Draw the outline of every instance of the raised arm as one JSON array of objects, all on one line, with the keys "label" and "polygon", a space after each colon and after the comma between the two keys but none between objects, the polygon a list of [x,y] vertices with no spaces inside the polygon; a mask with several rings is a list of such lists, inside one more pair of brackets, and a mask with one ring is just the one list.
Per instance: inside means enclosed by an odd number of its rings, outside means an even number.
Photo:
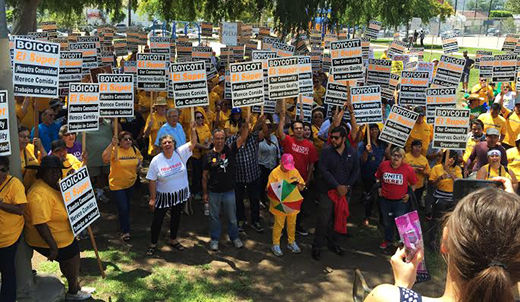
[{"label": "raised arm", "polygon": [[285,134],[283,130],[284,130],[285,120],[286,116],[285,115],[285,103],[282,99],[281,109],[282,108],[279,116],[280,118],[279,124],[277,130],[277,135],[282,141],[285,140]]},{"label": "raised arm", "polygon": [[198,142],[196,131],[196,128],[195,123],[193,120],[190,125],[191,129],[191,139],[189,143],[190,145],[189,144],[190,151],[194,152],[193,151],[196,146],[197,146]]}]

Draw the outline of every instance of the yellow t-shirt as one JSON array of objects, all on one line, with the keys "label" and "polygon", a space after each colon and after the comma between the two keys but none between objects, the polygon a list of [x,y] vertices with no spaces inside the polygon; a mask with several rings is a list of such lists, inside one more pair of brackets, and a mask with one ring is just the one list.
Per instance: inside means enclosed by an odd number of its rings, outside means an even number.
[{"label": "yellow t-shirt", "polygon": [[[453,192],[453,186],[454,180],[450,178],[445,178],[447,179],[440,180],[437,184],[437,189],[438,189],[445,192]],[[441,164],[436,164],[431,171],[429,179],[430,181],[434,181],[441,176],[446,173],[446,172],[443,165]],[[456,178],[462,178],[462,172],[460,168],[461,167],[456,166],[454,167],[450,167],[449,169],[450,173],[456,176]]]},{"label": "yellow t-shirt", "polygon": [[25,238],[28,244],[35,247],[50,248],[45,241],[40,235],[34,225],[46,223],[53,237],[57,244],[58,248],[62,248],[68,246],[73,242],[74,238],[70,225],[68,217],[62,197],[60,192],[52,188],[39,178],[30,189],[27,195],[28,205],[24,215],[26,223],[25,228]]},{"label": "yellow t-shirt", "polygon": [[[198,143],[204,145],[208,143],[211,138],[211,131],[208,125],[206,124],[201,125],[203,126],[198,126],[196,127],[197,139]],[[192,157],[198,159],[202,158],[203,155],[206,154],[207,150],[199,149],[201,148],[196,147],[193,151]]]},{"label": "yellow t-shirt", "polygon": [[520,117],[514,112],[510,114],[506,120],[506,133],[503,142],[511,146],[515,146],[515,142],[517,138],[520,133]]},{"label": "yellow t-shirt", "polygon": [[115,157],[115,152],[113,148],[110,164],[109,183],[109,188],[113,191],[126,189],[130,187],[134,184],[137,177],[137,167],[140,161],[142,163],[143,158],[140,152],[137,148],[131,147],[125,149],[118,147],[113,147],[117,149],[117,160]]},{"label": "yellow t-shirt", "polygon": [[519,178],[520,180],[520,153],[517,147],[512,147],[514,148],[511,148],[506,151],[508,162],[508,169],[514,173],[518,180]]},{"label": "yellow t-shirt", "polygon": [[494,169],[489,167],[489,163],[481,167],[482,170],[483,168],[486,172],[486,180],[489,180],[495,177],[500,176],[505,177],[511,180],[512,179],[510,175],[501,164],[499,168],[500,169]]},{"label": "yellow t-shirt", "polygon": [[225,124],[224,128],[228,130],[229,137],[230,136],[231,136],[237,133],[238,133],[239,129],[238,123],[235,127],[229,120],[225,122]]},{"label": "yellow t-shirt", "polygon": [[[295,169],[285,172],[281,170],[280,166],[277,166],[277,167],[273,169],[269,175],[268,179],[268,183],[266,189],[268,188],[271,183],[277,182],[283,180],[285,180],[289,182],[297,181],[301,184],[305,184],[305,182],[301,176],[297,169]],[[270,203],[270,212],[275,215],[276,215],[281,212],[274,209],[274,205],[272,201]],[[296,214],[300,211],[297,211],[293,213]]]},{"label": "yellow t-shirt", "polygon": [[27,110],[24,116],[22,109],[23,101],[19,101],[15,102],[15,110],[17,118],[20,122],[21,125],[26,126],[30,131],[34,126],[34,115],[33,102],[37,101],[36,102],[36,106],[39,113],[43,112],[45,109],[49,108],[49,104],[50,98],[31,98],[31,99],[27,107]]},{"label": "yellow t-shirt", "polygon": [[20,151],[21,165],[21,170],[23,178],[23,183],[25,190],[29,189],[36,179],[36,175],[37,171],[36,169],[26,169],[25,166],[39,166],[39,161],[35,158],[34,153],[34,145],[29,143],[25,148],[25,149]]},{"label": "yellow t-shirt", "polygon": [[[149,140],[148,153],[149,155],[153,155],[154,144],[159,130],[167,121],[165,115],[160,115],[156,113],[153,113],[153,123],[152,123],[149,135]],[[150,121],[150,115],[146,120],[146,124],[147,126]]]},{"label": "yellow t-shirt", "polygon": [[[221,111],[220,110],[218,115],[219,117],[218,125],[216,122],[217,115],[215,112],[211,111],[210,111],[207,113],[208,117],[208,122],[211,130],[214,130],[216,128],[223,129],[225,128],[225,123],[226,125],[227,118],[223,112]],[[212,126],[210,125],[215,125],[213,126],[214,128],[212,129],[211,128]]]},{"label": "yellow t-shirt", "polygon": [[313,91],[313,99],[319,106],[323,106],[323,99],[325,95],[326,91],[326,89],[322,86],[319,87],[321,88],[315,88]]},{"label": "yellow t-shirt", "polygon": [[415,140],[422,140],[422,149],[421,154],[426,156],[429,145],[433,137],[433,133],[432,128],[426,121],[422,121],[424,122],[420,124],[416,123],[413,128],[407,141],[405,147],[406,152],[411,152],[411,143]]},{"label": "yellow t-shirt", "polygon": [[479,141],[475,141],[471,136],[469,139],[468,137],[466,148],[463,155],[463,160],[466,164],[472,152],[474,147],[480,140]]},{"label": "yellow t-shirt", "polygon": [[323,140],[319,138],[318,131],[319,133],[319,128],[314,125],[312,125],[311,130],[312,128],[313,142],[313,143],[318,153],[320,153],[323,147],[324,143],[324,141]]},{"label": "yellow t-shirt", "polygon": [[499,115],[495,118],[492,117],[490,112],[489,112],[482,114],[477,118],[482,121],[484,125],[484,133],[486,133],[487,129],[490,128],[496,128],[502,136],[506,134],[506,121],[503,117]]},{"label": "yellow t-shirt", "polygon": [[416,188],[422,188],[424,185],[424,180],[425,174],[429,175],[430,171],[430,167],[427,158],[423,155],[418,156],[420,157],[415,157],[410,153],[406,153],[404,160],[404,162],[408,164],[414,168],[421,168],[421,167],[425,168],[423,173],[415,173],[417,178]]},{"label": "yellow t-shirt", "polygon": [[214,91],[210,92],[208,96],[209,98],[209,107],[211,111],[215,111],[215,105],[217,101],[221,99],[220,95],[216,92],[212,92]]},{"label": "yellow t-shirt", "polygon": [[[4,248],[13,245],[19,238],[24,226],[24,220],[23,216],[10,213],[6,211],[0,210],[0,248]],[[24,187],[21,181],[17,178],[7,174],[5,181],[0,186],[0,198],[4,203],[14,205],[23,204],[27,203]]]},{"label": "yellow t-shirt", "polygon": [[477,93],[479,96],[480,101],[479,102],[479,106],[484,105],[482,104],[486,103],[489,105],[490,105],[490,101],[488,95],[489,92],[489,95],[493,96],[493,90],[490,85],[487,85],[485,88],[481,89],[482,86],[479,83],[472,87],[471,92],[472,93]]},{"label": "yellow t-shirt", "polygon": [[139,108],[142,113],[144,120],[148,117],[151,107],[151,103],[152,101],[150,93],[150,92],[145,91],[141,90],[137,92],[137,101]]},{"label": "yellow t-shirt", "polygon": [[68,173],[72,173],[82,167],[82,162],[78,160],[75,156],[71,154],[67,154],[64,162],[63,163],[64,169],[62,169],[63,178],[64,178],[70,174]]}]

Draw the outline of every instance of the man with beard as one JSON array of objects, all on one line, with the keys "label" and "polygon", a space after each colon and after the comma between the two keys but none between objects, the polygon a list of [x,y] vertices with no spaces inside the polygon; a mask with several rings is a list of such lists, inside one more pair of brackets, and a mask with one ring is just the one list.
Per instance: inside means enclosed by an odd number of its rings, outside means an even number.
[{"label": "man with beard", "polygon": [[339,215],[335,211],[335,205],[333,200],[329,196],[336,194],[338,198],[346,197],[351,190],[352,185],[356,182],[359,174],[359,162],[357,154],[351,147],[346,145],[347,133],[344,127],[339,126],[333,128],[329,134],[331,145],[324,148],[320,156],[319,162],[320,162],[319,168],[324,181],[324,185],[320,188],[318,216],[315,236],[312,249],[312,257],[316,260],[320,260],[321,249],[327,240],[328,247],[335,253],[339,255],[343,255],[344,251],[338,244],[337,240],[338,235],[334,229],[335,215]]}]

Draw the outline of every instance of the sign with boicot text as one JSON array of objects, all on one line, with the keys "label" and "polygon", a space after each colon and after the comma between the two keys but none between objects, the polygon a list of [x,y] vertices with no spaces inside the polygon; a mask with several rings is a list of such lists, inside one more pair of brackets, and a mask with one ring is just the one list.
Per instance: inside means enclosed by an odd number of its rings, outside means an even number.
[{"label": "sign with boicot text", "polygon": [[287,98],[297,97],[299,93],[298,68],[298,57],[287,57],[285,58],[278,58],[268,59],[268,79],[269,99],[272,100]]},{"label": "sign with boicot text", "polygon": [[95,131],[99,129],[99,109],[100,105],[99,96],[99,83],[70,83],[69,86],[68,109],[68,115],[67,124],[69,131],[73,132],[88,131]]},{"label": "sign with boicot text", "polygon": [[438,108],[455,108],[457,104],[456,91],[456,87],[450,87],[448,88],[430,88],[426,89],[426,116],[428,124],[433,124],[435,116],[435,110]]},{"label": "sign with boicot text", "polygon": [[333,76],[335,81],[340,80],[358,80],[363,79],[363,67],[361,43],[361,39],[354,39],[352,40],[344,40],[335,42],[331,42],[331,73]]},{"label": "sign with boicot text", "polygon": [[14,43],[13,74],[14,96],[23,96],[47,98],[58,98],[60,54],[60,45],[56,43],[45,42],[41,41],[15,38]]},{"label": "sign with boicot text", "polygon": [[465,59],[442,55],[439,61],[435,75],[432,81],[432,87],[458,87],[460,80],[462,76],[463,70],[465,63]]},{"label": "sign with boicot text", "polygon": [[180,108],[200,106],[205,106],[209,105],[206,70],[205,64],[202,60],[197,62],[175,63],[170,65],[170,77],[173,87],[173,93],[175,105],[176,108]]},{"label": "sign with boicot text", "polygon": [[433,148],[440,148],[454,150],[466,150],[467,137],[469,132],[470,116],[470,109],[457,109],[437,108],[435,111],[435,117],[433,137]]},{"label": "sign with boicot text", "polygon": [[10,136],[9,131],[9,121],[8,98],[8,90],[0,90],[0,156],[7,156],[11,154]]},{"label": "sign with boicot text", "polygon": [[264,76],[262,62],[247,62],[243,63],[236,63],[230,64],[230,77],[232,101],[233,107],[242,107],[256,105],[262,105],[264,102],[264,84],[263,80]]},{"label": "sign with boicot text", "polygon": [[112,118],[125,117],[134,117],[134,79],[132,74],[98,74],[100,106],[100,117]]},{"label": "sign with boicot text", "polygon": [[384,125],[383,129],[380,134],[379,139],[388,143],[404,148],[405,145],[419,115],[412,111],[395,105],[391,107],[391,111]]},{"label": "sign with boicot text", "polygon": [[426,104],[426,100],[425,91],[429,84],[429,76],[428,72],[410,71],[402,71],[401,75],[399,97],[399,105],[402,106],[408,105],[417,106],[423,106]]},{"label": "sign with boicot text", "polygon": [[351,98],[357,124],[378,123],[383,123],[382,110],[381,91],[381,87],[377,85],[371,85],[373,86],[350,87]]},{"label": "sign with boicot text", "polygon": [[169,54],[161,54],[141,53],[137,53],[137,81],[138,89],[149,91],[165,91],[167,88],[167,74],[169,62]]},{"label": "sign with boicot text", "polygon": [[59,185],[62,196],[67,212],[70,225],[74,236],[77,236],[84,230],[100,217],[100,214],[94,192],[90,180],[87,168],[84,166],[74,173],[59,181]]}]

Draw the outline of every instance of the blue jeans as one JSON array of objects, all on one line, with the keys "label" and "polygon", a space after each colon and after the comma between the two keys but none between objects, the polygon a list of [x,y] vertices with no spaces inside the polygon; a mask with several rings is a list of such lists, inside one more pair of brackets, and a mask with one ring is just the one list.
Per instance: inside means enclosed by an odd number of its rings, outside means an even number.
[{"label": "blue jeans", "polygon": [[123,234],[130,232],[130,204],[131,198],[134,188],[133,186],[126,189],[118,190],[111,191],[113,195],[113,199],[116,201],[118,209],[119,215],[120,229]]},{"label": "blue jeans", "polygon": [[0,269],[2,282],[1,286],[0,297],[0,301],[5,302],[16,302],[16,285],[15,262],[15,258],[18,241],[17,241],[9,247],[0,248]]},{"label": "blue jeans", "polygon": [[394,241],[395,218],[403,215],[408,212],[409,207],[408,203],[405,203],[401,201],[396,201],[385,199],[384,197],[380,197],[380,206],[384,231],[384,239],[387,241]]},{"label": "blue jeans", "polygon": [[218,193],[214,192],[209,192],[209,205],[210,227],[210,234],[211,240],[216,240],[217,242],[220,238],[221,230],[221,224],[219,216],[222,208],[224,215],[228,220],[228,234],[230,239],[234,240],[238,238],[238,231],[236,215],[235,192],[233,191],[229,191],[227,192]]}]

